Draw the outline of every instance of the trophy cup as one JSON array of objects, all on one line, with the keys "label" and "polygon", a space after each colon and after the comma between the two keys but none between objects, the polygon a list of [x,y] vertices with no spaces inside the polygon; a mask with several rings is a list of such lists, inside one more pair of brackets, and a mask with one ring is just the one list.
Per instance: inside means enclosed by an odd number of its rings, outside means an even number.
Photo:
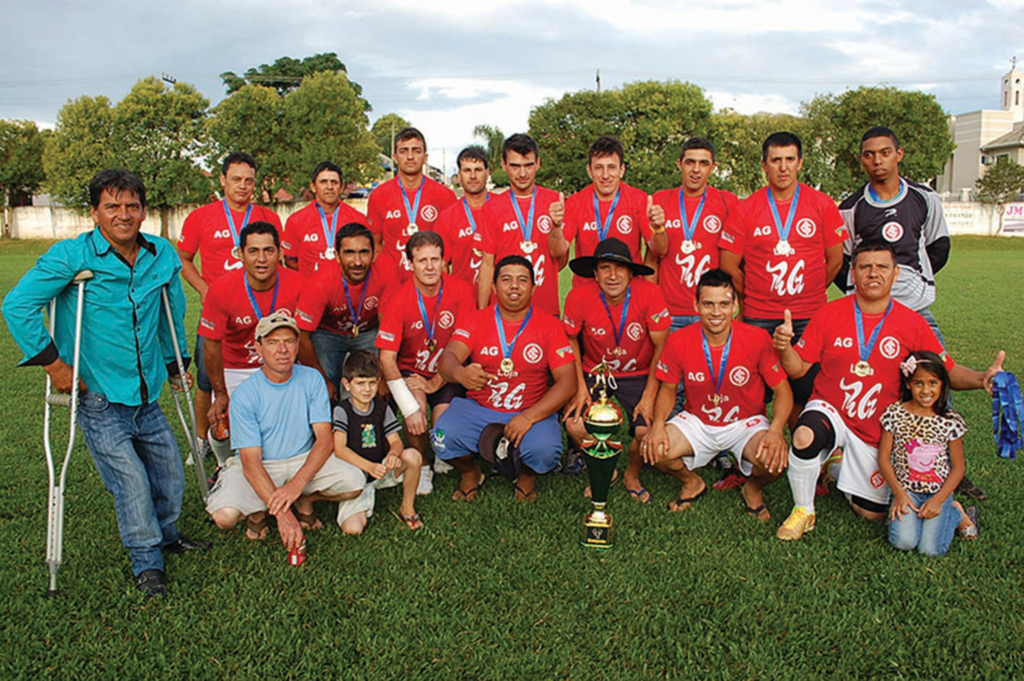
[{"label": "trophy cup", "polygon": [[582,443],[592,495],[593,511],[584,516],[585,534],[581,545],[605,550],[612,547],[612,517],[605,511],[611,482],[619,455],[623,448],[621,443],[608,441],[618,430],[623,421],[623,416],[616,405],[608,401],[607,390],[610,375],[607,364],[603,361],[591,371],[596,380],[592,393],[597,392],[597,400],[590,405],[584,417],[586,431],[595,439]]}]

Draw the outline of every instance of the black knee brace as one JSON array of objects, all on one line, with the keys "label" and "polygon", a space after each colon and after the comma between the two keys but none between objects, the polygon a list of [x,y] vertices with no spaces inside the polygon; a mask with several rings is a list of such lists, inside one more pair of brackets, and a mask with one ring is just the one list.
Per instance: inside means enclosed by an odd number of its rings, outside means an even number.
[{"label": "black knee brace", "polygon": [[801,448],[793,447],[793,453],[797,458],[808,460],[817,458],[822,451],[832,451],[835,446],[835,433],[830,421],[823,413],[816,411],[804,411],[797,420],[797,428],[802,426],[811,430],[813,434],[812,442],[807,447]]}]

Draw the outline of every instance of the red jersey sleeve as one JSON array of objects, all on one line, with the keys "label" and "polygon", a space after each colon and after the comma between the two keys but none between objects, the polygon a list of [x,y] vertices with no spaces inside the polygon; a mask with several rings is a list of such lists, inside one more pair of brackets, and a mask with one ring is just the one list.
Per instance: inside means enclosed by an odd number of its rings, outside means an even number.
[{"label": "red jersey sleeve", "polygon": [[214,341],[221,341],[225,338],[227,330],[229,313],[226,305],[229,301],[227,288],[220,284],[231,278],[226,276],[219,279],[209,288],[202,307],[199,328],[199,335]]},{"label": "red jersey sleeve", "polygon": [[826,195],[821,195],[819,211],[825,238],[825,247],[826,249],[842,244],[850,238],[843,219],[835,203]]},{"label": "red jersey sleeve", "polygon": [[648,326],[648,330],[657,332],[670,328],[672,320],[664,295],[657,286],[644,287],[643,292]]},{"label": "red jersey sleeve", "polygon": [[491,209],[491,205],[497,201],[489,201],[485,206],[478,218],[479,220],[478,228],[474,237],[474,249],[480,251],[481,253],[494,255],[496,253],[497,237],[494,231],[496,222]]},{"label": "red jersey sleeve", "polygon": [[547,350],[549,361],[549,367],[552,371],[575,361],[576,357],[571,345],[565,333],[558,322],[557,318],[551,317],[550,331],[546,331],[547,345]]},{"label": "red jersey sleeve", "polygon": [[281,246],[285,257],[294,258],[298,258],[298,247],[301,242],[301,237],[299,223],[300,219],[298,211],[289,216],[286,222],[281,239]]},{"label": "red jersey sleeve", "polygon": [[379,317],[379,329],[375,343],[375,348],[397,352],[401,349],[403,338],[404,321],[401,309],[392,302],[397,300],[397,295],[393,295],[387,302],[393,304],[381,305]]},{"label": "red jersey sleeve", "polygon": [[385,185],[380,185],[372,191],[368,199],[366,216],[367,226],[375,236],[381,236],[383,233],[383,216],[381,212],[381,206],[383,199],[379,191]]},{"label": "red jersey sleeve", "polygon": [[758,369],[760,374],[769,387],[774,388],[787,378],[785,373],[782,369],[778,355],[767,332],[761,329],[756,329],[761,332],[755,335],[760,345],[761,351],[758,363]]},{"label": "red jersey sleeve", "polygon": [[200,218],[196,216],[196,211],[192,211],[184,220],[177,244],[178,248],[188,253],[194,254],[198,252],[202,226]]},{"label": "red jersey sleeve", "polygon": [[320,284],[322,278],[314,276],[309,278],[306,285],[302,287],[296,306],[296,322],[300,330],[312,332],[318,328],[327,302],[325,292]]},{"label": "red jersey sleeve", "polygon": [[567,199],[565,205],[565,217],[563,227],[563,235],[566,241],[572,242],[580,231],[581,223],[585,223],[587,218],[581,214],[581,207],[586,201],[585,194],[592,194],[586,190],[575,193]]},{"label": "red jersey sleeve", "polygon": [[670,335],[660,356],[656,370],[656,378],[660,381],[670,384],[677,384],[681,381],[682,369],[681,363],[676,358],[682,357],[683,348],[682,329],[680,329]]},{"label": "red jersey sleeve", "polygon": [[823,308],[813,315],[799,341],[793,347],[804,362],[815,363],[820,361],[824,349],[825,333],[822,310],[827,308]]},{"label": "red jersey sleeve", "polygon": [[565,308],[563,313],[562,322],[564,332],[571,338],[577,337],[582,329],[584,313],[582,308],[580,290],[578,287],[574,287],[569,293],[565,301]]},{"label": "red jersey sleeve", "polygon": [[730,210],[723,229],[720,241],[720,249],[726,251],[742,255],[744,251],[747,225],[746,212],[741,205],[737,203]]}]

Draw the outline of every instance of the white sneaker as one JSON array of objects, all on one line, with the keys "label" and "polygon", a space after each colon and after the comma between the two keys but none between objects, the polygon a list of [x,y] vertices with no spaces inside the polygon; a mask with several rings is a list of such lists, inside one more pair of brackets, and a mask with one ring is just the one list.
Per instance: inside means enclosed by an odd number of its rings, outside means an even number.
[{"label": "white sneaker", "polygon": [[429,465],[422,465],[421,470],[420,477],[417,489],[416,494],[420,496],[432,494],[433,488],[433,472]]},{"label": "white sneaker", "polygon": [[[198,439],[199,445],[199,454],[205,462],[205,458],[212,452],[208,439],[200,438]],[[187,458],[185,464],[187,466],[194,466],[195,464],[193,453],[190,451],[189,455]]]},{"label": "white sneaker", "polygon": [[453,466],[436,456],[433,465],[433,472],[439,475],[444,475],[456,470]]}]

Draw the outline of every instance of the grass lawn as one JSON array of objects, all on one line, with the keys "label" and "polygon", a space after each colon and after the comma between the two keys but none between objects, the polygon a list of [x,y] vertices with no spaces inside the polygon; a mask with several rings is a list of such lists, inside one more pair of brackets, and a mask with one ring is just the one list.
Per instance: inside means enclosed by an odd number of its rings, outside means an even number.
[{"label": "grass lawn", "polygon": [[[417,502],[427,527],[413,534],[389,512],[400,504],[400,487],[378,493],[378,510],[362,538],[343,537],[327,505],[317,508],[326,528],[308,535],[309,560],[303,569],[289,567],[277,537],[258,545],[245,541],[241,530],[221,534],[206,519],[190,468],[181,528],[186,534],[215,542],[210,554],[168,557],[171,598],[148,602],[134,589],[109,498],[83,444],[77,447],[69,476],[60,598],[45,599],[46,472],[42,446],[42,370],[14,368],[21,355],[4,326],[0,334],[0,365],[9,370],[0,388],[0,599],[0,678],[288,678],[399,679],[898,678],[1019,678],[1024,672],[1024,474],[1023,463],[998,459],[992,438],[990,401],[984,393],[958,394],[955,402],[971,428],[965,439],[969,476],[992,497],[981,505],[982,537],[971,543],[957,540],[943,559],[896,552],[885,539],[883,526],[856,519],[836,492],[818,500],[819,528],[801,542],[781,543],[773,535],[792,504],[785,480],[766,490],[773,521],[764,526],[744,515],[739,490],[712,492],[687,512],[672,515],[664,507],[677,490],[676,482],[651,472],[644,474],[654,502],[639,506],[618,485],[611,497],[618,546],[605,554],[580,549],[584,480],[556,474],[541,480],[536,504],[517,504],[506,482],[489,479],[477,503],[453,503],[456,477],[438,478],[435,493]],[[973,368],[986,368],[999,347],[1009,351],[1008,369],[1021,372],[1024,240],[957,237],[950,265],[939,275],[940,300],[933,308],[955,358]],[[5,295],[48,243],[4,241],[0,243],[0,295]],[[195,330],[199,304],[191,297],[187,327]],[[164,390],[165,413],[174,422],[173,402]]]}]

